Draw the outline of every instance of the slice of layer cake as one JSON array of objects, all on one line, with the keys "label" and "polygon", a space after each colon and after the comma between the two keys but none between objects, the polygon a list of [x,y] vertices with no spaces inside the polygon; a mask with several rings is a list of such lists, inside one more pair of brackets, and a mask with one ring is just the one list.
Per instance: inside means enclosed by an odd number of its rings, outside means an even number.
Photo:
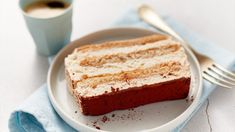
[{"label": "slice of layer cake", "polygon": [[81,112],[86,115],[98,115],[107,113],[116,110],[131,108],[150,103],[161,101],[186,98],[188,94],[190,85],[190,69],[186,54],[180,43],[172,39],[171,37],[163,35],[152,35],[135,39],[119,41],[106,42],[99,44],[94,44],[83,46],[76,48],[72,54],[65,58],[65,66],[66,78],[69,90],[75,98],[81,109]]}]

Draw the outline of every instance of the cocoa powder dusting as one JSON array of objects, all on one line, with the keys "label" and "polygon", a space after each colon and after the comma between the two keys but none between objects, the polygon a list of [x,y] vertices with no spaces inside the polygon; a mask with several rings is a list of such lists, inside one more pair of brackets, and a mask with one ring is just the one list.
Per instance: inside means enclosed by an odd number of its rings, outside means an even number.
[{"label": "cocoa powder dusting", "polygon": [[[105,115],[92,122],[91,122],[93,127],[99,130],[101,129],[102,125],[105,125],[103,124],[108,123],[114,121],[129,120],[137,120],[139,121],[143,119],[141,118],[144,113],[143,111],[140,111],[133,108],[129,108],[131,109],[127,109],[130,111],[128,112],[127,113],[118,115],[119,114],[112,114],[109,116]],[[101,128],[100,126],[101,124]]]}]

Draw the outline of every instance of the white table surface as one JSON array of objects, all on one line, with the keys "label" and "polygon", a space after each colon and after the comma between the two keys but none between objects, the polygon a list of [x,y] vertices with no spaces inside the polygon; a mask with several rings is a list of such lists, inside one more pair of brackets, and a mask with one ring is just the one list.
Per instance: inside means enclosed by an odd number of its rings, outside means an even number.
[{"label": "white table surface", "polygon": [[[74,11],[73,31],[72,40],[86,34],[109,26],[112,21],[113,21],[130,7],[135,7],[141,3],[148,3],[155,8],[159,12],[170,15],[194,31],[211,40],[225,48],[235,53],[235,0],[150,0],[143,1],[137,0],[111,0],[80,0],[75,2]],[[47,58],[39,56],[36,52],[34,43],[25,25],[25,23],[18,7],[18,1],[14,0],[1,0],[0,15],[0,62],[1,60],[0,73],[0,131],[8,131],[8,119],[11,112],[46,81],[48,66]],[[186,132],[207,132],[211,131],[218,132],[235,132],[235,89],[228,90],[220,88],[217,88],[209,98],[209,105],[207,101],[196,115],[192,118],[183,130]]]}]

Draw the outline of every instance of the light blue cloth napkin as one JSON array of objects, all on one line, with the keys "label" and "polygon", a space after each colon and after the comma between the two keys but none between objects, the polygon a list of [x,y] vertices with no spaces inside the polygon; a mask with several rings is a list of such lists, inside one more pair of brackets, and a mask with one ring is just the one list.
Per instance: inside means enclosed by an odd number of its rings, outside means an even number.
[{"label": "light blue cloth napkin", "polygon": [[[47,91],[47,87],[48,86],[44,85],[40,88],[33,94],[21,105],[12,113],[9,122],[9,127],[10,131],[16,132],[20,131],[25,132],[23,131],[32,132],[30,131],[39,132],[48,131],[65,132],[69,132],[76,131],[63,121],[54,110],[49,100]],[[205,54],[213,58],[217,62],[222,65],[231,69],[235,69],[235,55],[204,39],[193,33],[189,30],[182,26],[171,18],[166,16],[165,19],[169,25],[189,42],[194,48],[200,52]],[[155,30],[139,20],[136,10],[132,10],[126,14],[119,19],[115,22],[115,26],[127,26],[147,28],[151,30]],[[173,130],[171,131],[180,131],[188,121],[193,115],[200,107],[205,101],[210,94],[216,87],[204,81],[204,88],[200,103],[197,108],[188,120],[187,120],[182,124]]]}]

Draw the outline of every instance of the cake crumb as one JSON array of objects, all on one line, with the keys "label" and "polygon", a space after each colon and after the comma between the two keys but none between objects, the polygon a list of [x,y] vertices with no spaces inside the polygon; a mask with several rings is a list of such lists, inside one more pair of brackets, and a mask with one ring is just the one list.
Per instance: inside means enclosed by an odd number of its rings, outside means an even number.
[{"label": "cake crumb", "polygon": [[77,113],[77,111],[74,112]]},{"label": "cake crumb", "polygon": [[112,117],[115,117],[115,114],[112,114]]},{"label": "cake crumb", "polygon": [[93,124],[93,126],[97,124],[97,121],[92,122]]},{"label": "cake crumb", "polygon": [[95,122],[92,122],[93,127],[95,127],[95,128],[100,130],[100,128],[101,127],[97,126],[97,121],[93,121]]},{"label": "cake crumb", "polygon": [[194,96],[192,94],[190,101],[193,102],[194,100]]},{"label": "cake crumb", "polygon": [[115,92],[115,87],[114,89],[111,85],[111,91],[114,92]]},{"label": "cake crumb", "polygon": [[94,127],[99,130],[100,130],[100,127],[95,124],[93,124],[93,128]]},{"label": "cake crumb", "polygon": [[187,104],[189,101],[189,99],[187,97],[186,100]]},{"label": "cake crumb", "polygon": [[107,116],[103,116],[102,120],[100,120],[104,123],[107,121],[109,121],[109,118]]}]

